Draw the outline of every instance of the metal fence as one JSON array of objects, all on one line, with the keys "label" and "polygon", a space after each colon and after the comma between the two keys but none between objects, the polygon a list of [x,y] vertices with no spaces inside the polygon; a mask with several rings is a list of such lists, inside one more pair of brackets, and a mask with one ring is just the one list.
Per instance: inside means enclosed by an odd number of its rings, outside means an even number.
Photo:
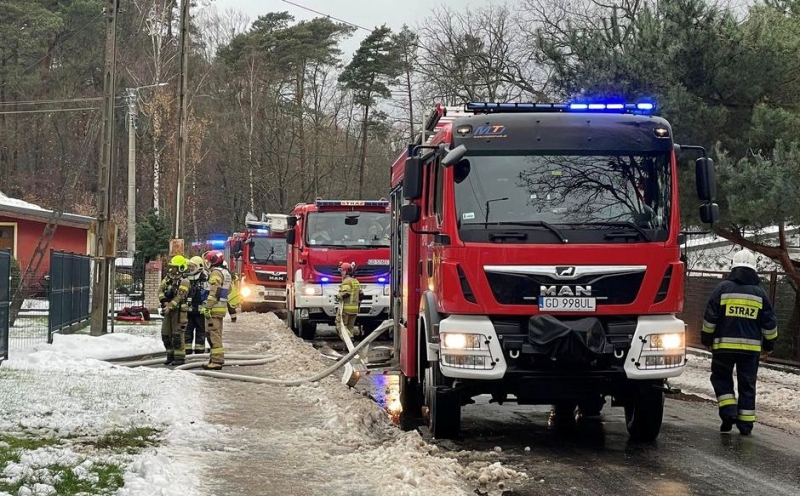
[{"label": "metal fence", "polygon": [[[762,283],[762,287],[766,290],[775,309],[778,319],[779,335],[774,356],[782,359],[797,360],[800,356],[797,344],[800,334],[800,315],[795,315],[795,293],[785,273],[775,271],[759,273]],[[729,272],[715,271],[705,271],[689,270],[686,275],[684,311],[679,317],[687,323],[688,336],[687,340],[690,345],[700,346],[700,332],[703,316],[708,299],[716,286],[727,276]]]},{"label": "metal fence", "polygon": [[11,292],[11,254],[10,250],[0,250],[0,361],[8,358],[9,344],[9,323]]},{"label": "metal fence", "polygon": [[84,326],[89,322],[90,314],[90,256],[64,252],[50,251],[50,276],[48,324],[48,343],[52,343],[53,333],[66,332],[71,332]]},{"label": "metal fence", "polygon": [[136,307],[144,305],[145,285],[145,269],[146,265],[141,257],[137,256],[132,258],[119,258],[115,259],[114,269],[111,280],[111,289],[113,296],[113,308],[116,313],[127,307]]}]

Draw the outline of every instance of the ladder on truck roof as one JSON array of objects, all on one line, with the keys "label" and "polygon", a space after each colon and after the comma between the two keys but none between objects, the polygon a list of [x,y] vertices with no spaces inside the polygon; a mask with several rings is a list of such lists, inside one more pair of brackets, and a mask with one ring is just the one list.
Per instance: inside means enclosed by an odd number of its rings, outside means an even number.
[{"label": "ladder on truck roof", "polygon": [[416,145],[424,144],[426,145],[430,144],[437,133],[443,128],[445,124],[452,123],[456,118],[472,115],[472,112],[467,112],[464,107],[458,106],[444,106],[437,104],[426,120],[422,132],[417,138],[414,143]]}]

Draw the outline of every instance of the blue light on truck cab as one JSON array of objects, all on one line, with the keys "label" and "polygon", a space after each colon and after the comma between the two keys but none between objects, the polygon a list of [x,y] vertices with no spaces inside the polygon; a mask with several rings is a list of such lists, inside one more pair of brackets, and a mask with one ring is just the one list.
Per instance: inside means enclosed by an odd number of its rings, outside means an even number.
[{"label": "blue light on truck cab", "polygon": [[385,277],[379,277],[378,280],[379,283],[385,283],[389,280]]},{"label": "blue light on truck cab", "polygon": [[320,279],[322,283],[326,283],[330,281],[329,277],[323,277]]},{"label": "blue light on truck cab", "polygon": [[509,102],[505,103],[489,102],[469,102],[465,104],[465,111],[492,113],[521,112],[598,112],[648,114],[655,111],[657,105],[653,102],[644,100],[634,103],[627,103],[616,101],[576,101],[568,103],[559,103]]},{"label": "blue light on truck cab", "polygon": [[220,249],[224,248],[227,240],[227,238],[223,236],[218,235],[214,235],[208,238],[207,242],[212,248],[216,249]]}]

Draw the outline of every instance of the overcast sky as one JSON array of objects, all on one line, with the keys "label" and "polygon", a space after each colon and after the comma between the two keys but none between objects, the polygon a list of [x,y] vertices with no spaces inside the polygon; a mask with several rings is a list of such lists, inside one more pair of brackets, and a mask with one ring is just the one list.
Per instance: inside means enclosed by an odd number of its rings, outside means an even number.
[{"label": "overcast sky", "polygon": [[[290,0],[292,3],[315,10],[371,30],[385,23],[396,32],[405,24],[413,28],[416,24],[430,14],[434,6],[441,5],[462,8],[467,5],[477,6],[492,2],[492,0]],[[287,11],[298,20],[310,19],[319,15],[281,0],[216,0],[215,4],[220,13],[232,8],[246,13],[251,23],[259,16],[270,12]],[[368,31],[358,29],[352,38],[341,44],[347,58],[355,50],[362,39],[367,35]]]}]

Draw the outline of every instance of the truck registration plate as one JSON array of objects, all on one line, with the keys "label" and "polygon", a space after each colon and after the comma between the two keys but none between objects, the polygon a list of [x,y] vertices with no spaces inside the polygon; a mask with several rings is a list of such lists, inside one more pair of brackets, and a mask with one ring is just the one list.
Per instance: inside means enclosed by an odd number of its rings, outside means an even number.
[{"label": "truck registration plate", "polygon": [[551,312],[592,312],[596,310],[596,299],[592,297],[551,297],[539,296],[539,310]]},{"label": "truck registration plate", "polygon": [[284,296],[285,292],[281,290],[275,290],[267,289],[263,291],[263,294],[269,296]]}]

